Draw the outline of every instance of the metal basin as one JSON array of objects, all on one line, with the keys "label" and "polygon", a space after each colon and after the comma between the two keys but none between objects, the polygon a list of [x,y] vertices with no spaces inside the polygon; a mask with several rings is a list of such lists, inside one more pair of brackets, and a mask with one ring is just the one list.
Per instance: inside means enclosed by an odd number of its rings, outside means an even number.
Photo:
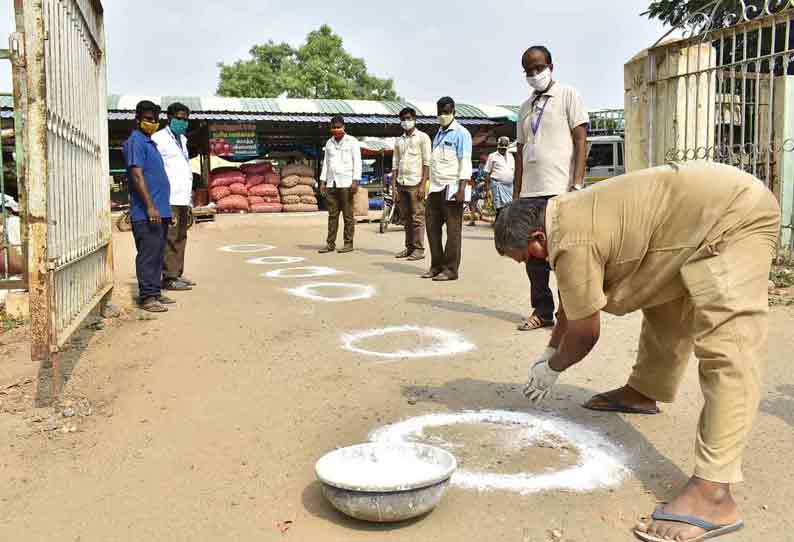
[{"label": "metal basin", "polygon": [[349,516],[370,522],[398,522],[414,518],[430,512],[438,505],[448,486],[450,478],[457,467],[456,459],[447,451],[428,445],[413,443],[369,443],[336,450],[326,455],[317,462],[316,473],[323,486],[323,494],[336,509]]}]

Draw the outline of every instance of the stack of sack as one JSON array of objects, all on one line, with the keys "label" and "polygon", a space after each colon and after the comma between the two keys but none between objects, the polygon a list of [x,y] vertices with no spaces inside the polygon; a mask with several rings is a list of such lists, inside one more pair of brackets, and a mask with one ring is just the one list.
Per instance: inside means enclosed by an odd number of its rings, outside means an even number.
[{"label": "stack of sack", "polygon": [[217,168],[211,172],[209,188],[210,198],[216,204],[218,211],[234,212],[277,213],[282,211],[281,199],[278,191],[279,177],[273,170],[269,163],[244,164],[239,168],[225,167]]},{"label": "stack of sack", "polygon": [[278,189],[280,179],[277,173],[273,172],[272,165],[268,162],[244,164],[240,168],[245,175],[246,180],[245,184],[250,211],[256,213],[281,213],[283,208]]},{"label": "stack of sack", "polygon": [[314,178],[314,171],[310,167],[298,164],[291,164],[282,168],[279,191],[284,212],[315,212],[319,210],[318,203],[315,193],[316,180]]}]

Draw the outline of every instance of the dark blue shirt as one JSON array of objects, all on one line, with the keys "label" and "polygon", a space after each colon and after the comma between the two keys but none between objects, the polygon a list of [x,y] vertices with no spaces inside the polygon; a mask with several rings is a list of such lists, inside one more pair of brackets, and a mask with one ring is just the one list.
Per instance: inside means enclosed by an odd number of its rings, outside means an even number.
[{"label": "dark blue shirt", "polygon": [[146,206],[142,198],[134,188],[131,172],[131,167],[138,167],[142,169],[147,188],[151,198],[162,218],[171,218],[170,197],[170,184],[165,169],[163,159],[153,140],[141,131],[136,129],[125,142],[123,146],[123,153],[125,158],[129,180],[131,208],[130,213],[131,221],[141,221],[148,220],[148,216]]}]

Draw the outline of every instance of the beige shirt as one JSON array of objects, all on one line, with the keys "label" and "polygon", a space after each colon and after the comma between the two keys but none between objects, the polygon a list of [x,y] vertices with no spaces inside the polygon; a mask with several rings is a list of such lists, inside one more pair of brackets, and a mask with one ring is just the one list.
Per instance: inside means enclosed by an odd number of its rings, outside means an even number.
[{"label": "beige shirt", "polygon": [[431,157],[431,141],[429,136],[416,128],[411,136],[404,134],[396,141],[393,158],[394,168],[398,171],[397,183],[404,186],[418,186],[423,180],[423,167],[430,165]]},{"label": "beige shirt", "polygon": [[764,185],[754,177],[730,166],[708,162],[690,162],[685,164],[642,170],[601,182],[587,190],[565,194],[549,200],[546,218],[550,263],[555,272],[563,306],[569,319],[576,320],[588,317],[602,310],[619,315],[662,304],[687,295],[680,272],[684,264],[691,259],[718,251],[723,238],[753,219],[754,208],[769,194]]},{"label": "beige shirt", "polygon": [[514,182],[515,166],[515,156],[509,151],[503,156],[499,151],[489,154],[484,170],[485,173],[490,173],[492,180],[510,185]]},{"label": "beige shirt", "polygon": [[[520,197],[554,196],[567,192],[572,182],[574,150],[572,131],[578,126],[589,123],[589,115],[579,94],[575,89],[556,81],[549,90],[541,95],[535,93],[521,106],[517,128],[517,142],[524,146],[522,159],[523,167],[522,188]],[[537,133],[532,129],[537,125]]]}]

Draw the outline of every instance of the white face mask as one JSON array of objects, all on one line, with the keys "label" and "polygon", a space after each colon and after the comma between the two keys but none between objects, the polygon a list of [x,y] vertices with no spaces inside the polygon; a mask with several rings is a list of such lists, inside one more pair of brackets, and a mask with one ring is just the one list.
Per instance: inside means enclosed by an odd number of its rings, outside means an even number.
[{"label": "white face mask", "polygon": [[550,69],[546,68],[544,71],[534,76],[527,76],[526,79],[531,88],[538,92],[544,91],[548,88],[551,83],[552,79],[552,74]]},{"label": "white face mask", "polygon": [[413,129],[416,125],[416,121],[411,119],[412,120],[407,120],[401,121],[401,126],[405,131],[409,131]]},{"label": "white face mask", "polygon": [[442,114],[438,115],[439,124],[444,128],[446,128],[452,123],[454,119],[454,115],[452,114]]}]

